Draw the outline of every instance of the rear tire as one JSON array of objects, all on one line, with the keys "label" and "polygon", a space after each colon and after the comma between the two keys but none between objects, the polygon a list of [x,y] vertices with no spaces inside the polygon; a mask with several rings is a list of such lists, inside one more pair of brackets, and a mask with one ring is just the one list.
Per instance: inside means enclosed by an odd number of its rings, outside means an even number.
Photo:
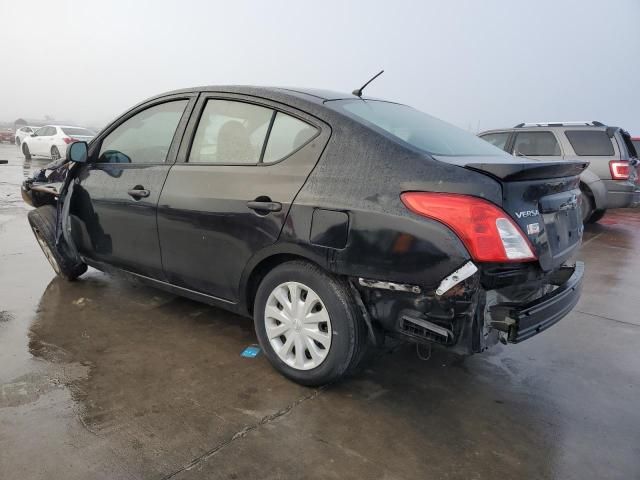
[{"label": "rear tire", "polygon": [[592,215],[594,211],[594,204],[591,192],[585,185],[581,184],[580,186],[581,194],[581,207],[583,224],[589,223],[589,220]]},{"label": "rear tire", "polygon": [[[277,266],[264,277],[257,290],[254,305],[254,318],[256,334],[263,351],[273,367],[286,377],[304,386],[318,386],[336,381],[356,371],[363,358],[367,348],[367,328],[356,306],[347,282],[328,274],[316,265],[303,261],[290,261]],[[298,353],[296,346],[301,347]]]},{"label": "rear tire", "polygon": [[602,219],[606,213],[606,210],[595,210],[591,215],[587,221],[588,223],[592,224],[596,223]]},{"label": "rear tire", "polygon": [[61,157],[60,153],[57,147],[56,146],[52,146],[51,149],[50,154],[51,152],[51,159],[55,161],[60,159]]},{"label": "rear tire", "polygon": [[44,205],[28,213],[28,220],[36,238],[45,256],[58,276],[70,281],[74,280],[87,271],[87,265],[82,262],[75,259],[67,252],[64,244],[56,246],[55,237],[56,207],[49,205]]},{"label": "rear tire", "polygon": [[22,152],[26,160],[30,160],[32,158],[30,153],[28,145],[25,143],[23,143],[22,146]]}]

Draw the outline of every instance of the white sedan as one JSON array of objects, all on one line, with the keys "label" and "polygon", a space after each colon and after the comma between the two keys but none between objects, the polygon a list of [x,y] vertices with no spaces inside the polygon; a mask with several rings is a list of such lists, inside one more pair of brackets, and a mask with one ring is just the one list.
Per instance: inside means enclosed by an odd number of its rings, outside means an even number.
[{"label": "white sedan", "polygon": [[25,159],[29,159],[33,156],[44,156],[56,160],[66,155],[67,146],[76,141],[89,141],[94,137],[95,133],[82,127],[70,126],[48,125],[40,128],[31,135],[26,137],[22,140],[21,149]]},{"label": "white sedan", "polygon": [[21,144],[25,137],[27,137],[33,134],[39,127],[33,126],[24,126],[16,130],[15,135],[15,143],[18,147]]}]

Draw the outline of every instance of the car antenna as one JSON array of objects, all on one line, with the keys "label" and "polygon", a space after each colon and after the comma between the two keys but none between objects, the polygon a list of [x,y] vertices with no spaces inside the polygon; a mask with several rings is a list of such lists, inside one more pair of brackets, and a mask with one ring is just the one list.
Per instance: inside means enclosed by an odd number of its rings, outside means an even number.
[{"label": "car antenna", "polygon": [[384,70],[382,70],[374,76],[369,80],[361,87],[359,89],[353,90],[352,94],[360,98],[362,97],[363,91],[365,87],[369,85],[369,84],[383,73],[384,73]]}]

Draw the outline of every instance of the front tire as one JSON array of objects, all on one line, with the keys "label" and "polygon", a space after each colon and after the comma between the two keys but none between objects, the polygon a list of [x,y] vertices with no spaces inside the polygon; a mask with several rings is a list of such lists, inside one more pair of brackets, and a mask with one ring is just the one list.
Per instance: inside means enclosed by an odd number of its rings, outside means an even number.
[{"label": "front tire", "polygon": [[28,145],[25,143],[23,143],[22,147],[22,151],[25,159],[28,160],[29,160],[32,158],[30,153]]},{"label": "front tire", "polygon": [[56,207],[49,205],[44,205],[28,213],[28,220],[36,239],[47,259],[57,275],[69,281],[74,280],[87,271],[87,265],[80,261],[73,258],[66,250],[65,245],[56,245],[55,237]]},{"label": "front tire", "polygon": [[16,146],[18,146],[19,147],[21,143],[20,140],[21,139],[17,137],[16,136],[15,141]]},{"label": "front tire", "polygon": [[303,261],[293,261],[279,265],[265,276],[258,288],[254,304],[254,320],[257,337],[266,356],[274,367],[287,378],[305,386],[318,386],[336,381],[353,372],[362,361],[367,345],[367,335],[366,326],[357,309],[346,281],[329,275],[316,265]]}]

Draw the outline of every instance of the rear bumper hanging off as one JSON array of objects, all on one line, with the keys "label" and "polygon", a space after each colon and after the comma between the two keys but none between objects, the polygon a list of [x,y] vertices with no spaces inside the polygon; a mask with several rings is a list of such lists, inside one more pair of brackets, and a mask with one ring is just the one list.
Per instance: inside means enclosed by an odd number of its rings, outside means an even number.
[{"label": "rear bumper hanging off", "polygon": [[491,325],[507,333],[507,340],[511,343],[519,343],[541,332],[556,323],[570,312],[577,303],[581,293],[584,270],[584,264],[577,261],[575,267],[563,267],[563,269],[569,269],[573,270],[569,278],[556,289],[540,298],[526,304],[501,303],[490,307]]}]

